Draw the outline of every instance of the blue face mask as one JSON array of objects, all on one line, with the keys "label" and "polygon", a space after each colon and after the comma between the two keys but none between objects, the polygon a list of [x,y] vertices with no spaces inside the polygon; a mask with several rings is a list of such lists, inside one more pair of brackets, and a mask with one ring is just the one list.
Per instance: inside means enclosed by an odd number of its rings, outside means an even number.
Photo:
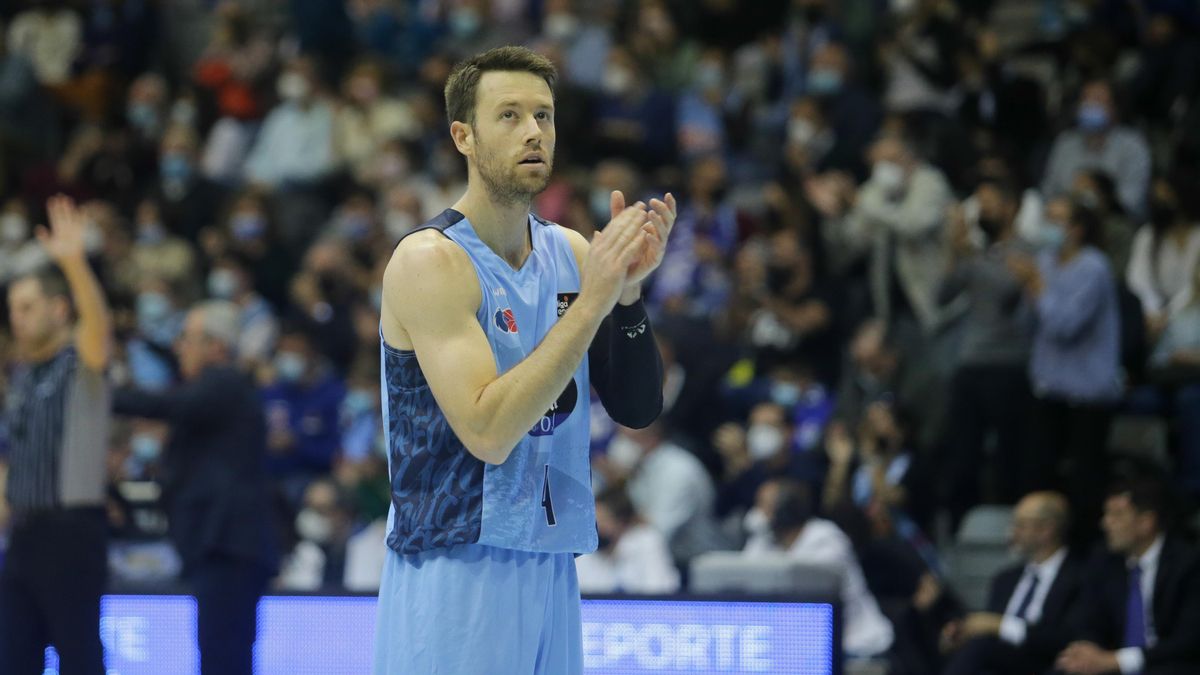
[{"label": "blue face mask", "polygon": [[127,119],[132,126],[147,136],[155,135],[160,125],[159,115],[156,109],[151,105],[144,103],[135,103],[130,105],[127,111]]},{"label": "blue face mask", "polygon": [[154,461],[161,455],[162,445],[161,441],[155,436],[143,433],[139,433],[132,436],[130,443],[130,448],[132,455],[143,463]]},{"label": "blue face mask", "polygon": [[138,240],[141,243],[153,245],[163,242],[166,238],[166,233],[161,224],[157,223],[149,223],[139,227]]},{"label": "blue face mask", "polygon": [[1095,132],[1104,130],[1109,126],[1111,121],[1108,110],[1105,106],[1095,103],[1084,103],[1079,108],[1077,115],[1077,123],[1080,129],[1086,132]]},{"label": "blue face mask", "polygon": [[781,406],[788,408],[795,406],[799,401],[803,392],[799,386],[793,383],[781,382],[776,382],[771,387],[771,398],[773,402]]},{"label": "blue face mask", "polygon": [[307,364],[304,358],[298,354],[287,352],[281,352],[276,356],[274,364],[277,374],[280,380],[284,382],[293,383],[297,382],[302,379],[307,369]]},{"label": "blue face mask", "polygon": [[163,179],[170,182],[185,182],[191,177],[192,171],[192,167],[190,162],[185,155],[175,153],[169,153],[162,156],[160,160],[160,173]]},{"label": "blue face mask", "polygon": [[347,418],[354,419],[373,410],[374,406],[375,397],[369,392],[361,390],[350,390],[343,400],[342,407],[343,415]]},{"label": "blue face mask", "polygon": [[1046,222],[1041,230],[1040,241],[1041,246],[1047,250],[1056,252],[1060,250],[1066,241],[1066,229],[1061,223]]},{"label": "blue face mask", "polygon": [[234,237],[241,241],[251,240],[261,236],[265,232],[266,226],[265,220],[260,216],[256,214],[240,214],[232,218],[231,227]]},{"label": "blue face mask", "polygon": [[816,68],[809,73],[808,80],[808,89],[810,93],[816,96],[822,96],[836,94],[842,87],[843,83],[842,74],[838,71],[822,68]]},{"label": "blue face mask", "polygon": [[168,317],[171,311],[171,306],[167,297],[161,293],[153,292],[146,292],[139,295],[137,299],[136,310],[137,319],[139,326],[153,326]]}]

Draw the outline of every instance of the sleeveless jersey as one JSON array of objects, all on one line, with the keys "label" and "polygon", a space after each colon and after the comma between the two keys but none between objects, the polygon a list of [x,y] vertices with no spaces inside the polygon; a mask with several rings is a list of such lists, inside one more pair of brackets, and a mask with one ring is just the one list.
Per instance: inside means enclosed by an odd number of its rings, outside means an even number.
[{"label": "sleeveless jersey", "polygon": [[[488,465],[469,453],[450,427],[433,396],[414,352],[399,350],[386,343],[381,334],[381,382],[391,490],[387,543],[396,552],[406,554],[471,542],[521,551],[586,553],[596,549],[597,538],[589,459],[589,384],[587,355],[551,409],[525,434],[502,465]],[[481,291],[481,301],[476,317],[490,344],[499,376],[514,367],[536,348],[580,291],[580,273],[571,247],[561,227],[531,215],[528,222],[533,250],[520,270],[515,270],[481,241],[466,216],[449,208],[420,229],[436,229],[463,248],[473,264]]]}]

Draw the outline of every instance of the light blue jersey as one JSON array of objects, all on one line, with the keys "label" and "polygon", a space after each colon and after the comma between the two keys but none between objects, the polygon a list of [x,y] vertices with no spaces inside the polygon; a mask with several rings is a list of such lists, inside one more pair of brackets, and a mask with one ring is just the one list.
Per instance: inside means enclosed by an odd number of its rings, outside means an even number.
[{"label": "light blue jersey", "polygon": [[[450,428],[434,399],[413,351],[399,351],[381,340],[383,400],[392,494],[387,543],[397,553],[413,553],[468,543],[529,552],[580,553],[595,551],[597,544],[593,495],[590,488],[588,363],[586,355],[557,402],[519,442],[503,465],[489,465],[471,456]],[[428,224],[464,248],[476,271],[482,299],[476,316],[491,346],[499,375],[519,364],[537,347],[580,291],[580,273],[571,247],[561,227],[532,216],[528,219],[533,250],[520,270],[515,270],[479,239],[469,221],[458,211],[447,210]]]}]

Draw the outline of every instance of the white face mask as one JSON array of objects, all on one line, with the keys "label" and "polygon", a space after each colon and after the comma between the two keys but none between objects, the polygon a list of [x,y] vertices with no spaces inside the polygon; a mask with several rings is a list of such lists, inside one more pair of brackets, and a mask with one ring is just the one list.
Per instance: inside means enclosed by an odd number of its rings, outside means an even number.
[{"label": "white face mask", "polygon": [[546,17],[543,26],[543,30],[546,36],[552,40],[561,41],[568,39],[574,35],[578,27],[578,19],[573,15],[566,13],[555,13]]},{"label": "white face mask", "polygon": [[602,87],[605,92],[609,94],[618,96],[627,93],[630,89],[633,83],[633,75],[627,68],[620,66],[609,66],[605,71],[602,77]]},{"label": "white face mask", "polygon": [[777,427],[766,424],[754,424],[749,428],[746,438],[748,454],[753,461],[761,461],[775,456],[783,446],[784,438],[783,434]]},{"label": "white face mask", "polygon": [[295,72],[286,72],[278,79],[277,89],[279,96],[285,100],[294,101],[305,98],[310,92],[310,85],[303,75]]},{"label": "white face mask", "polygon": [[626,437],[618,435],[610,443],[607,454],[611,462],[619,468],[627,471],[631,470],[637,465],[643,454],[641,446]]},{"label": "white face mask", "polygon": [[757,507],[752,507],[745,515],[743,519],[743,528],[750,536],[768,534],[770,530],[770,522],[768,516]]},{"label": "white face mask", "polygon": [[788,125],[788,138],[791,143],[801,146],[806,146],[816,135],[816,126],[810,121],[803,118],[793,118]]},{"label": "white face mask", "polygon": [[21,215],[13,213],[0,216],[0,243],[11,245],[22,243],[29,237],[29,228],[27,220]]},{"label": "white face mask", "polygon": [[874,165],[872,174],[870,180],[875,183],[888,192],[895,192],[899,190],[903,187],[905,178],[904,169],[898,164],[888,161],[880,161]]},{"label": "white face mask", "polygon": [[321,514],[310,508],[305,508],[297,514],[295,523],[296,529],[301,538],[319,544],[325,544],[332,538],[333,526],[329,517]]}]

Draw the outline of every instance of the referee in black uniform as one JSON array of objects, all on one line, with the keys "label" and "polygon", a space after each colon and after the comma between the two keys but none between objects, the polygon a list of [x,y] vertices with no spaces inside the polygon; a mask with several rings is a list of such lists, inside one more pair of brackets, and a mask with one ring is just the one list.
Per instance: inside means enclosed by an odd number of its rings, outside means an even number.
[{"label": "referee in black uniform", "polygon": [[99,636],[100,600],[107,579],[106,522],[103,506],[111,398],[103,376],[110,356],[111,321],[102,290],[87,262],[84,243],[86,218],[70,199],[59,195],[47,203],[51,228],[39,227],[36,236],[57,267],[15,280],[8,288],[10,321],[19,361],[3,406],[10,443],[7,495],[12,515],[10,546],[0,574],[0,673],[7,675],[37,675],[43,672],[45,647],[51,644],[58,650],[61,675],[104,675],[103,651]]}]

